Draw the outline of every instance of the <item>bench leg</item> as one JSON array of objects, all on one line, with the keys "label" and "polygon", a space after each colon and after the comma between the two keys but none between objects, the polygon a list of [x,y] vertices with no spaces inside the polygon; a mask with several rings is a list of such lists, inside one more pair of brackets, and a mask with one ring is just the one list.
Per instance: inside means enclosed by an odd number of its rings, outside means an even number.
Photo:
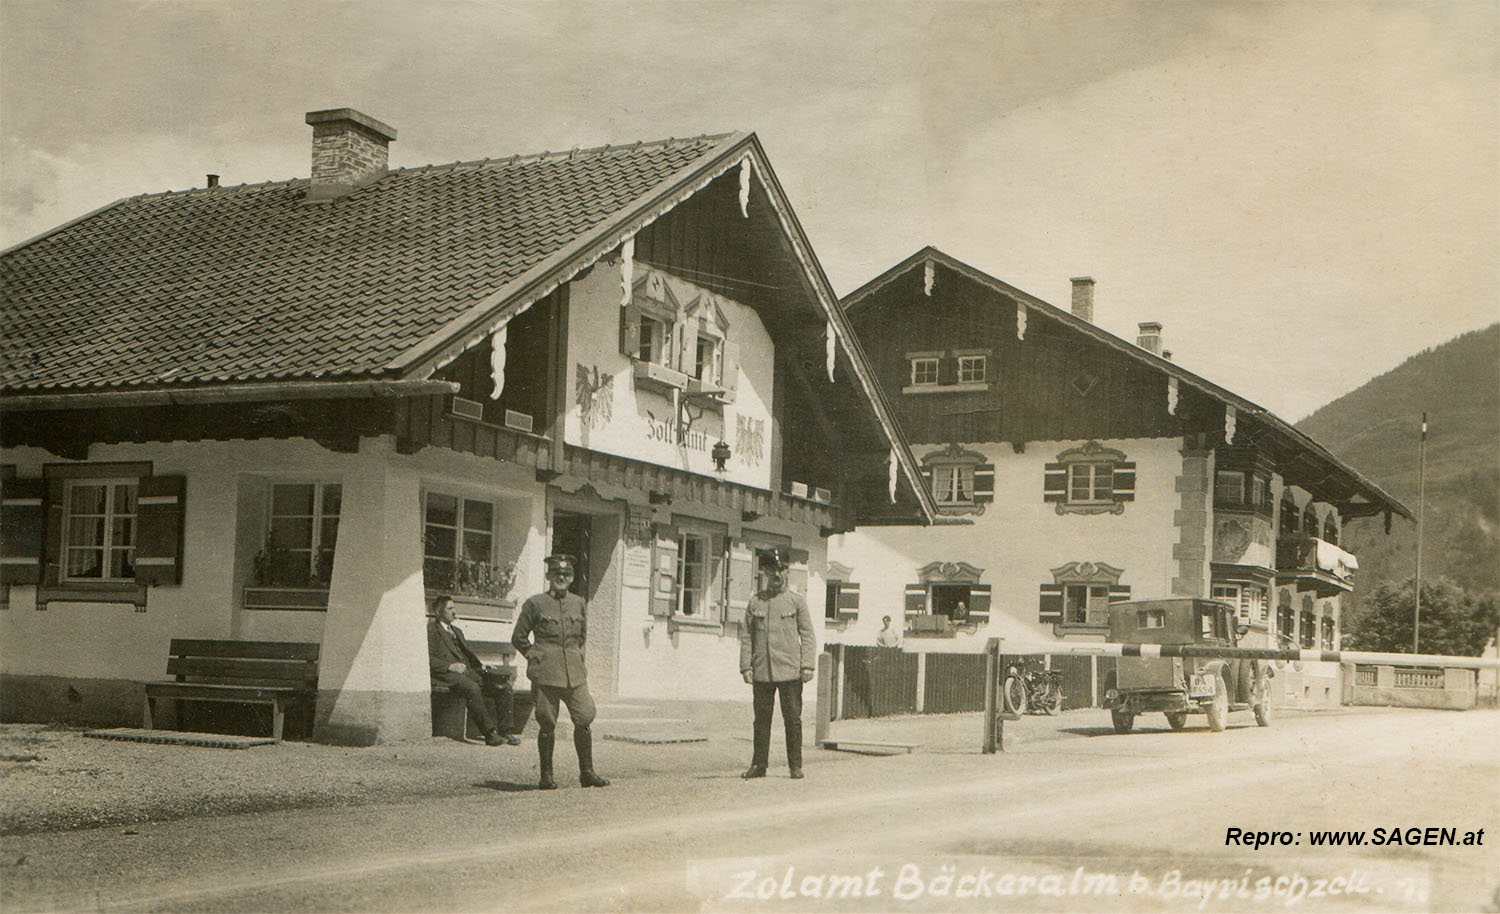
[{"label": "bench leg", "polygon": [[153,699],[149,694],[144,698],[143,719],[143,729],[148,730],[153,730]]},{"label": "bench leg", "polygon": [[284,707],[280,701],[276,701],[272,703],[273,711],[273,738],[276,743],[280,743],[282,740],[284,721]]}]

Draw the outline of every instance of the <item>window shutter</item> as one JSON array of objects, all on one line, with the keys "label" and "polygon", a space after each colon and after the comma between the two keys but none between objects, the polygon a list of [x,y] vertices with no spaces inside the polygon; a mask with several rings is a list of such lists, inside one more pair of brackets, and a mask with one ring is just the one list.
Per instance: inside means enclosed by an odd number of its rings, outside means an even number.
[{"label": "window shutter", "polygon": [[971,586],[970,593],[970,606],[969,617],[971,621],[983,622],[988,621],[991,602],[991,585],[976,584]]},{"label": "window shutter", "polygon": [[141,478],[138,493],[138,510],[134,564],[136,583],[150,585],[181,584],[185,481],[185,476],[150,476]]},{"label": "window shutter", "polygon": [[722,396],[723,402],[735,402],[739,380],[739,345],[725,340],[723,344],[722,357],[722,372],[721,385],[724,389]]},{"label": "window shutter", "polygon": [[840,582],[837,604],[837,609],[842,612],[858,612],[860,601],[860,587],[859,583]]},{"label": "window shutter", "polygon": [[1040,586],[1039,614],[1037,619],[1041,622],[1050,622],[1059,623],[1063,621],[1063,584],[1045,584]]},{"label": "window shutter", "polygon": [[925,584],[908,584],[905,589],[905,614],[924,614],[927,610],[927,588]]},{"label": "window shutter", "polygon": [[993,465],[987,464],[979,464],[974,469],[973,499],[975,503],[985,503],[994,500],[994,491],[995,469]]},{"label": "window shutter", "polygon": [[620,352],[625,355],[635,357],[639,355],[641,326],[640,313],[633,308],[620,308],[619,343]]},{"label": "window shutter", "polygon": [[1111,603],[1124,602],[1130,600],[1131,587],[1126,585],[1113,584],[1109,586],[1108,601]]},{"label": "window shutter", "polygon": [[668,618],[672,615],[676,600],[677,586],[676,577],[679,546],[672,532],[662,532],[657,535],[654,549],[652,575],[652,591],[650,609],[652,617]]},{"label": "window shutter", "polygon": [[44,505],[46,513],[45,532],[43,542],[42,583],[55,586],[60,583],[61,577],[63,536],[64,532],[65,482],[63,478],[55,477],[46,479],[46,497]]},{"label": "window shutter", "polygon": [[1114,465],[1112,485],[1115,501],[1133,501],[1135,496],[1135,476],[1136,464],[1132,462],[1121,462]]},{"label": "window shutter", "polygon": [[809,574],[808,565],[810,554],[807,550],[790,549],[789,554],[788,585],[790,590],[802,594],[805,598],[808,592]]},{"label": "window shutter", "polygon": [[46,516],[45,509],[46,482],[40,478],[23,479],[11,477],[0,480],[0,584],[36,584],[41,582],[43,542]]},{"label": "window shutter", "polygon": [[1067,498],[1068,474],[1067,465],[1062,463],[1047,463],[1044,469],[1044,503],[1064,503]]},{"label": "window shutter", "polygon": [[725,621],[732,624],[742,623],[744,613],[754,592],[754,551],[748,543],[735,542],[731,545],[729,561],[729,579],[727,589],[727,602]]}]

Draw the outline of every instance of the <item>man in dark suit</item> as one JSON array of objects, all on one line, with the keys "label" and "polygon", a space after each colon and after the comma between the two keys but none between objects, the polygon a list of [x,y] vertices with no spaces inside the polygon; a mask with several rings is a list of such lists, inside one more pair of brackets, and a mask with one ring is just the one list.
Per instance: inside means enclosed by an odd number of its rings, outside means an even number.
[{"label": "man in dark suit", "polygon": [[[483,664],[467,645],[460,629],[453,625],[456,614],[452,598],[445,595],[434,600],[434,617],[427,628],[431,680],[434,688],[445,687],[465,700],[470,714],[474,716],[485,734],[485,743],[490,746],[516,746],[521,742],[516,735],[502,732],[501,725],[510,730],[512,716],[513,690],[508,682],[497,683],[493,678],[485,677]],[[486,691],[494,696],[502,719],[498,724],[484,699]]]}]

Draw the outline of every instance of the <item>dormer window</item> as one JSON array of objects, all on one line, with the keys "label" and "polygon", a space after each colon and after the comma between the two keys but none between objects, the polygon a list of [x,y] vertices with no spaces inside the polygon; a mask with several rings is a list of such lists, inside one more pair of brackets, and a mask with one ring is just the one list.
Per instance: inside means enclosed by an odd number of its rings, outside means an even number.
[{"label": "dormer window", "polygon": [[733,403],[738,385],[738,356],[736,344],[729,340],[729,323],[718,295],[651,269],[636,280],[630,302],[620,309],[620,353],[630,357],[636,382],[669,394],[674,388],[709,404]]}]

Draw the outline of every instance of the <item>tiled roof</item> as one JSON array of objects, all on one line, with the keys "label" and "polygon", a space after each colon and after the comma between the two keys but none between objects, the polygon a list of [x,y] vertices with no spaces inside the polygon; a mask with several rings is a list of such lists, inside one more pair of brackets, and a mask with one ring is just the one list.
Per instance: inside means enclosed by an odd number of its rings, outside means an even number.
[{"label": "tiled roof", "polygon": [[0,389],[13,392],[298,379],[353,379],[387,376],[390,362],[486,297],[710,152],[726,137],[722,135],[398,170],[339,201],[303,205],[308,180],[134,196],[0,255]]}]

